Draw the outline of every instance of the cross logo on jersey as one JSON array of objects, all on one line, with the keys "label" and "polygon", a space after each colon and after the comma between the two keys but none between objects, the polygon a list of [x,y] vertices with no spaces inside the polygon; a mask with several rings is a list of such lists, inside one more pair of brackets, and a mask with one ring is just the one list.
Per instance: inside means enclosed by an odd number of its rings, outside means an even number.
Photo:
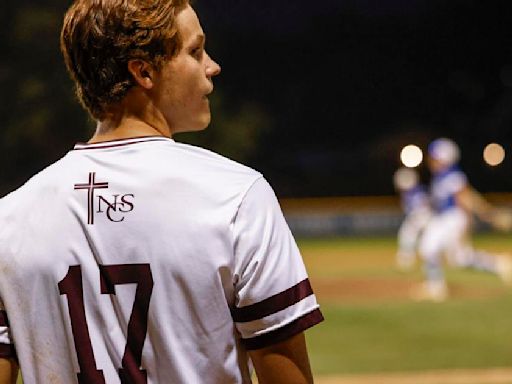
[{"label": "cross logo on jersey", "polygon": [[[109,221],[114,222],[121,222],[125,218],[124,213],[130,212],[134,209],[133,194],[126,194],[122,195],[118,194],[114,194],[110,196],[102,195],[95,196],[95,191],[98,189],[109,189],[109,182],[96,182],[96,172],[90,172],[88,183],[78,184],[73,185],[75,190],[79,190],[83,189],[88,191],[88,224],[93,225],[94,223],[95,213],[104,213]],[[98,210],[95,212],[95,198],[97,198],[98,204]]]}]

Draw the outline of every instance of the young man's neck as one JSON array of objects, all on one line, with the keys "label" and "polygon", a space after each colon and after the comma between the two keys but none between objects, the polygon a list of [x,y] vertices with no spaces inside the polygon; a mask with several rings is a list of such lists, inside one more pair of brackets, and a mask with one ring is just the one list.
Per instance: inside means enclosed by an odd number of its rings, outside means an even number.
[{"label": "young man's neck", "polygon": [[172,137],[171,129],[162,113],[156,106],[146,92],[138,87],[133,87],[119,104],[112,106],[103,120],[98,121],[95,133],[89,142],[94,143],[105,141],[117,140],[145,136],[157,136]]},{"label": "young man's neck", "polygon": [[125,118],[118,124],[113,124],[107,120],[100,122],[98,122],[95,133],[89,141],[89,143],[96,143],[106,141],[125,139],[129,138],[147,136],[157,136],[172,137],[169,131],[165,130],[138,119],[129,118]]}]

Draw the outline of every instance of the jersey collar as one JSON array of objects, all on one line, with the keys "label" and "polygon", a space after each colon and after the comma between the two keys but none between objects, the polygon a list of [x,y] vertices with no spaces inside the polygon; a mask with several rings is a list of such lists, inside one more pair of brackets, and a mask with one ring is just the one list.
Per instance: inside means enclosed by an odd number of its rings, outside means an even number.
[{"label": "jersey collar", "polygon": [[78,143],[74,145],[74,150],[96,149],[100,149],[124,146],[139,143],[157,141],[161,141],[174,142],[173,139],[162,136],[142,136],[140,137],[136,137],[124,139],[106,141],[95,143]]}]

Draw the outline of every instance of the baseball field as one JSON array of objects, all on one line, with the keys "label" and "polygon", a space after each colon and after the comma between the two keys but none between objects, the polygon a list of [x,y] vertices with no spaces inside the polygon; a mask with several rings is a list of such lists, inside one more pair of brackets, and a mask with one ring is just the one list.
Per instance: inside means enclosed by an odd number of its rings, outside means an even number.
[{"label": "baseball field", "polygon": [[[361,384],[365,383],[400,384],[473,384],[512,383],[512,287],[506,287],[495,275],[469,270],[456,270],[447,268],[446,272],[450,293],[449,299],[441,303],[417,302],[410,299],[410,292],[422,279],[420,266],[407,273],[397,271],[394,266],[395,239],[391,237],[316,239],[299,241],[312,283],[321,305],[326,321],[307,332],[311,361],[317,384]],[[476,237],[474,243],[476,248],[498,253],[506,253],[512,250],[512,235],[485,234]]]},{"label": "baseball field", "polygon": [[[475,271],[446,269],[451,297],[443,303],[416,302],[409,298],[410,290],[422,280],[420,265],[408,273],[398,272],[394,267],[395,239],[391,237],[363,237],[357,238],[317,239],[298,240],[314,287],[326,320],[306,333],[316,384],[512,384],[512,288],[505,286],[496,276]],[[474,241],[475,247],[504,254],[512,249],[512,235],[487,234],[478,236]]]}]

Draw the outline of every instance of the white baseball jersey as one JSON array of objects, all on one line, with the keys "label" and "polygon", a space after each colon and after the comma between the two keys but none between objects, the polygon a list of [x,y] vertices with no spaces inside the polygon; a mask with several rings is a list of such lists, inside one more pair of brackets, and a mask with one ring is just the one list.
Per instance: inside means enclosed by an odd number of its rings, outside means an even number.
[{"label": "white baseball jersey", "polygon": [[409,189],[402,191],[400,194],[402,208],[405,214],[409,215],[416,211],[421,211],[426,209],[430,209],[430,201],[429,196],[424,186],[419,184]]},{"label": "white baseball jersey", "polygon": [[397,256],[399,257],[399,265],[407,266],[412,264],[416,255],[416,248],[419,237],[430,219],[432,215],[429,196],[425,188],[421,185],[417,185],[412,188],[405,190],[400,193],[402,207],[405,213],[405,217],[398,231],[398,238],[399,248]]},{"label": "white baseball jersey", "polygon": [[419,250],[425,260],[439,260],[444,252],[453,265],[463,264],[467,261],[456,260],[462,258],[464,260],[467,253],[467,232],[469,228],[470,218],[468,214],[463,208],[458,206],[456,199],[456,195],[468,186],[468,181],[466,176],[456,165],[433,175],[430,188],[431,194],[431,198],[434,211],[434,216],[428,223],[424,231],[420,241]]},{"label": "white baseball jersey", "polygon": [[246,350],[261,348],[286,339],[321,321],[322,317],[301,257],[271,188],[259,173],[216,154],[162,137],[146,137],[92,144],[79,144],[63,158],[34,177],[18,190],[0,200],[0,352],[5,357],[17,354],[25,384],[79,384],[210,383],[250,383]]},{"label": "white baseball jersey", "polygon": [[456,208],[456,194],[463,190],[468,185],[467,176],[457,167],[455,166],[448,169],[434,175],[431,184],[431,192],[433,207],[437,213],[442,213],[454,208]]}]

